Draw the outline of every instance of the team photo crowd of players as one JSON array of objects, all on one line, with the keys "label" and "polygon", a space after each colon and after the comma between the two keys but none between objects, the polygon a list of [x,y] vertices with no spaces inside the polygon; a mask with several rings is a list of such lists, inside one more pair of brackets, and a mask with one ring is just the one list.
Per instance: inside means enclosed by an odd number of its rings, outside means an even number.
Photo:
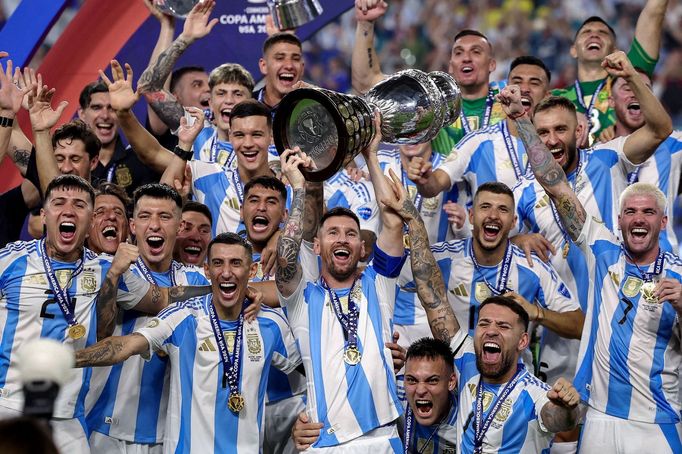
[{"label": "team photo crowd of players", "polygon": [[[316,165],[300,148],[277,152],[272,139],[273,116],[286,93],[305,85],[302,43],[293,33],[274,30],[264,42],[258,76],[233,61],[211,69],[175,66],[183,51],[212,32],[214,0],[195,5],[173,41],[173,21],[148,5],[161,24],[159,39],[145,71],[115,61],[81,92],[77,120],[58,123],[66,104],[52,101],[56,88],[30,68],[14,68],[5,52],[0,73],[0,157],[8,154],[26,180],[0,196],[0,423],[22,415],[24,402],[16,352],[36,338],[56,339],[76,351],[73,376],[60,390],[51,419],[53,442],[60,453],[291,453],[300,451],[344,453],[682,453],[682,430],[679,376],[681,363],[682,267],[671,216],[682,174],[682,135],[650,88],[668,0],[646,0],[627,53],[615,48],[615,30],[600,17],[588,17],[576,31],[572,51],[579,79],[567,88],[550,91],[551,73],[542,60],[529,54],[512,60],[505,83],[489,80],[495,64],[493,48],[483,32],[454,29],[449,71],[461,90],[462,114],[428,143],[412,145],[383,144],[380,132],[355,161],[322,184],[305,180],[304,173]],[[375,48],[375,23],[382,21],[389,5],[379,0],[356,0],[352,84],[360,95],[385,78]],[[143,97],[148,105],[147,118],[139,121],[131,109]],[[32,241],[18,241],[26,218]],[[16,116],[25,109],[31,122],[20,126]],[[264,87],[254,91],[254,76],[264,78]]]}]

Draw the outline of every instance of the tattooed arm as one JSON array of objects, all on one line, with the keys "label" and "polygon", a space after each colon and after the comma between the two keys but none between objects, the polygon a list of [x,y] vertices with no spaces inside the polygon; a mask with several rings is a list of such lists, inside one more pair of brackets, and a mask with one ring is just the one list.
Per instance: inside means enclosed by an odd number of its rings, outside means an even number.
[{"label": "tattooed arm", "polygon": [[520,101],[520,88],[515,85],[510,85],[501,91],[497,98],[501,103],[505,112],[510,119],[514,119],[518,133],[525,146],[531,168],[538,182],[555,204],[563,225],[572,240],[577,241],[586,219],[586,211],[569,184],[563,169],[555,160],[538,135],[534,126],[528,118]]},{"label": "tattooed arm", "polygon": [[141,354],[149,350],[149,343],[143,335],[136,333],[124,336],[109,337],[89,347],[75,352],[76,367],[108,366],[122,362],[134,355]]},{"label": "tattooed arm", "polygon": [[383,15],[386,11],[387,5],[382,2],[372,8],[368,8],[365,4],[367,0],[360,0],[355,2],[355,10],[357,23],[356,27],[354,47],[352,53],[351,69],[352,85],[353,89],[360,93],[365,93],[372,87],[386,77],[381,71],[379,59],[374,47],[374,21]]},{"label": "tattooed arm", "polygon": [[138,82],[138,89],[145,97],[151,108],[168,127],[174,130],[180,126],[180,120],[184,114],[184,108],[171,93],[164,89],[164,85],[178,59],[190,44],[208,34],[217,23],[218,19],[208,20],[215,5],[215,0],[208,0],[196,4],[186,19],[182,33],[175,39],[169,48],[162,52],[159,56],[142,74]]},{"label": "tattooed arm", "polygon": [[304,201],[306,217],[303,220],[303,228],[302,239],[311,243],[316,235],[319,222],[324,210],[324,200],[323,183],[312,182],[306,181],[305,186],[305,196]]},{"label": "tattooed arm", "polygon": [[409,199],[400,179],[390,170],[390,179],[383,177],[386,183],[391,188],[393,196],[388,199],[383,199],[382,202],[398,213],[408,226],[411,245],[410,252],[410,257],[413,275],[417,290],[417,294],[426,312],[433,337],[448,343],[455,334],[459,331],[460,327],[453,310],[448,301],[442,275],[431,250],[427,231],[417,209]]},{"label": "tattooed arm", "polygon": [[281,295],[287,297],[293,294],[302,278],[302,270],[298,259],[300,247],[304,232],[302,226],[305,215],[305,200],[306,196],[305,181],[299,168],[299,164],[305,167],[310,165],[310,159],[296,147],[294,150],[286,150],[281,156],[282,170],[293,189],[293,196],[289,216],[278,243],[278,264],[275,279],[277,287]]},{"label": "tattooed arm", "polygon": [[577,391],[567,379],[559,378],[548,392],[547,396],[550,400],[544,404],[540,412],[544,426],[551,432],[561,432],[573,429],[577,424],[579,417],[578,405],[580,401],[580,397]]}]

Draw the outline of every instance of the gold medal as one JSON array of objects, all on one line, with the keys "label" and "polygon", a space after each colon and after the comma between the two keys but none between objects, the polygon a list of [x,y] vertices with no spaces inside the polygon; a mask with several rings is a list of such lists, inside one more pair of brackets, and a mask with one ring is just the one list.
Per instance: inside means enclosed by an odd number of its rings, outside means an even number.
[{"label": "gold medal", "polygon": [[359,364],[361,359],[361,354],[357,348],[358,347],[348,347],[344,352],[344,362],[348,364],[353,366]]},{"label": "gold medal", "polygon": [[568,256],[570,247],[568,242],[565,242],[565,243],[562,249],[562,256],[565,260]]},{"label": "gold medal", "polygon": [[86,333],[86,331],[85,327],[81,324],[78,324],[78,323],[73,325],[68,328],[68,337],[72,339],[76,340],[80,339],[84,337]]},{"label": "gold medal", "polygon": [[658,303],[659,301],[657,296],[655,296],[654,291],[656,287],[656,283],[652,281],[647,281],[642,284],[641,289],[641,294],[645,301],[650,304]]},{"label": "gold medal", "polygon": [[411,247],[411,243],[410,239],[409,234],[404,234],[403,236],[403,240],[404,248],[406,249],[410,249]]},{"label": "gold medal", "polygon": [[228,407],[231,411],[235,413],[239,413],[244,407],[245,403],[244,398],[241,393],[236,392],[234,393],[230,393],[228,400]]}]

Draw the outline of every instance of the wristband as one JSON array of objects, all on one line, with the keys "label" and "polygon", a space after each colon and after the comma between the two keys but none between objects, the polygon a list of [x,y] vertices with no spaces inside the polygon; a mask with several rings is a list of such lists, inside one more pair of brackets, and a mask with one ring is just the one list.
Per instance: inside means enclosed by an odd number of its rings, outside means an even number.
[{"label": "wristband", "polygon": [[12,118],[4,117],[0,116],[0,127],[12,127],[13,125],[14,120]]},{"label": "wristband", "polygon": [[188,161],[192,159],[193,155],[193,151],[191,150],[188,151],[183,149],[178,145],[174,148],[173,152],[175,155],[186,161]]}]

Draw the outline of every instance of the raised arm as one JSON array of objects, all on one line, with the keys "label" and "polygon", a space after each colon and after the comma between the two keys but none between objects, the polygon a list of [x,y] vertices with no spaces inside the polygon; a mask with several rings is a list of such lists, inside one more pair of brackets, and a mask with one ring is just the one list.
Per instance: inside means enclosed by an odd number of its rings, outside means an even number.
[{"label": "raised arm", "polygon": [[647,0],[647,1],[638,18],[635,31],[635,38],[649,57],[654,60],[658,60],[660,51],[661,39],[665,14],[668,4],[668,0]]},{"label": "raised arm", "polygon": [[390,179],[384,176],[381,177],[392,190],[390,196],[381,200],[382,203],[397,212],[408,226],[410,242],[410,259],[418,296],[426,312],[430,328],[433,336],[448,343],[455,334],[459,331],[460,327],[453,310],[448,301],[442,274],[431,251],[427,231],[418,211],[409,198],[399,178],[390,170]]},{"label": "raised arm", "polygon": [[[23,100],[31,89],[31,86],[22,86],[13,82],[19,82],[21,75],[18,68],[12,76],[13,67],[12,61],[8,60],[4,69],[0,64],[0,117],[2,117],[0,129],[0,160],[2,160],[7,152],[9,152],[10,157],[17,166],[23,175],[25,175],[30,153],[31,145],[19,127],[18,123],[15,118],[17,113],[21,109]],[[0,52],[1,57],[7,56],[6,52]]]},{"label": "raised arm", "polygon": [[156,61],[150,64],[140,77],[138,84],[138,89],[145,97],[149,105],[162,121],[171,129],[177,129],[184,114],[183,106],[181,106],[174,96],[164,89],[164,85],[178,59],[190,44],[208,34],[219,21],[215,18],[209,21],[210,16],[215,6],[215,0],[207,0],[197,3],[186,18],[182,33],[175,39],[169,48],[162,52]]},{"label": "raised arm", "polygon": [[387,77],[381,72],[379,59],[374,46],[374,21],[383,16],[387,9],[388,5],[382,0],[356,0],[355,3],[356,28],[354,45],[352,53],[351,67],[352,85],[353,89],[360,93],[364,94],[377,83]]},{"label": "raised arm", "polygon": [[298,166],[307,167],[311,165],[311,160],[297,148],[293,150],[286,150],[281,156],[282,172],[286,177],[293,190],[293,194],[290,211],[284,230],[280,236],[278,244],[278,264],[275,279],[278,290],[285,297],[292,295],[302,278],[302,270],[298,259],[303,233],[303,223],[306,215],[305,210],[305,180]]},{"label": "raised arm", "polygon": [[[393,210],[379,203],[382,224],[380,232],[378,234],[377,244],[380,249],[390,256],[399,257],[403,255],[404,249],[402,238],[403,234],[403,220],[399,214]],[[375,110],[374,117],[374,124],[377,132],[373,140],[363,152],[374,188],[376,200],[390,199],[392,196],[392,190],[390,185],[385,178],[378,161],[377,154],[378,146],[382,139],[380,129],[381,120],[379,112]]]},{"label": "raised arm", "polygon": [[408,178],[414,182],[417,186],[418,192],[424,197],[429,198],[434,197],[444,191],[451,189],[453,185],[448,174],[444,171],[439,169],[433,170],[431,162],[426,161],[420,157],[415,157],[409,163],[407,169]]},{"label": "raised arm", "polygon": [[601,64],[612,77],[621,77],[626,81],[639,102],[641,111],[645,121],[643,126],[627,136],[623,147],[623,151],[627,158],[634,164],[641,164],[653,154],[658,147],[672,132],[672,121],[663,106],[632,65],[624,52],[618,51],[607,56]]},{"label": "raised arm", "polygon": [[49,183],[60,174],[57,162],[55,158],[50,132],[50,129],[56,124],[69,102],[63,101],[58,105],[56,110],[52,109],[51,104],[52,99],[55,92],[54,88],[48,90],[47,86],[41,86],[35,85],[33,89],[29,94],[29,115],[33,131],[36,151],[36,163],[40,185],[41,193],[45,194]]},{"label": "raised arm", "polygon": [[132,88],[133,72],[129,64],[125,63],[126,75],[118,61],[112,59],[111,68],[113,82],[100,70],[100,76],[109,89],[111,106],[115,111],[125,135],[136,154],[144,164],[148,166],[158,173],[163,173],[170,163],[173,155],[159,143],[155,137],[141,125],[131,110],[140,97]]},{"label": "raised arm", "polygon": [[586,213],[583,206],[570,186],[563,169],[554,159],[552,155],[539,137],[534,126],[526,115],[521,103],[520,88],[516,85],[511,85],[504,88],[498,96],[498,100],[501,104],[507,116],[515,121],[518,133],[524,144],[531,168],[538,182],[555,204],[563,225],[567,232],[574,241],[578,238],[586,219]]},{"label": "raised arm", "polygon": [[122,362],[134,355],[141,354],[149,350],[149,343],[143,335],[136,333],[124,336],[108,337],[87,348],[75,352],[76,360],[75,367],[86,367],[109,366]]},{"label": "raised arm", "polygon": [[[154,65],[162,51],[170,47],[172,43],[175,31],[175,18],[171,15],[163,13],[159,9],[155,7],[153,0],[143,0],[143,2],[150,12],[160,23],[160,29],[158,38],[149,60],[148,66]],[[158,135],[164,134],[168,130],[168,126],[161,120],[148,104],[147,111],[149,126],[153,134]],[[166,78],[163,86],[164,90],[169,91],[170,81],[170,76]]]},{"label": "raised arm", "polygon": [[535,322],[554,332],[560,336],[569,339],[579,339],[581,338],[584,321],[584,313],[579,309],[570,311],[560,312],[541,307],[539,303],[532,304],[522,296],[516,292],[507,292],[504,296],[511,298],[521,305],[528,314],[531,321]]}]

